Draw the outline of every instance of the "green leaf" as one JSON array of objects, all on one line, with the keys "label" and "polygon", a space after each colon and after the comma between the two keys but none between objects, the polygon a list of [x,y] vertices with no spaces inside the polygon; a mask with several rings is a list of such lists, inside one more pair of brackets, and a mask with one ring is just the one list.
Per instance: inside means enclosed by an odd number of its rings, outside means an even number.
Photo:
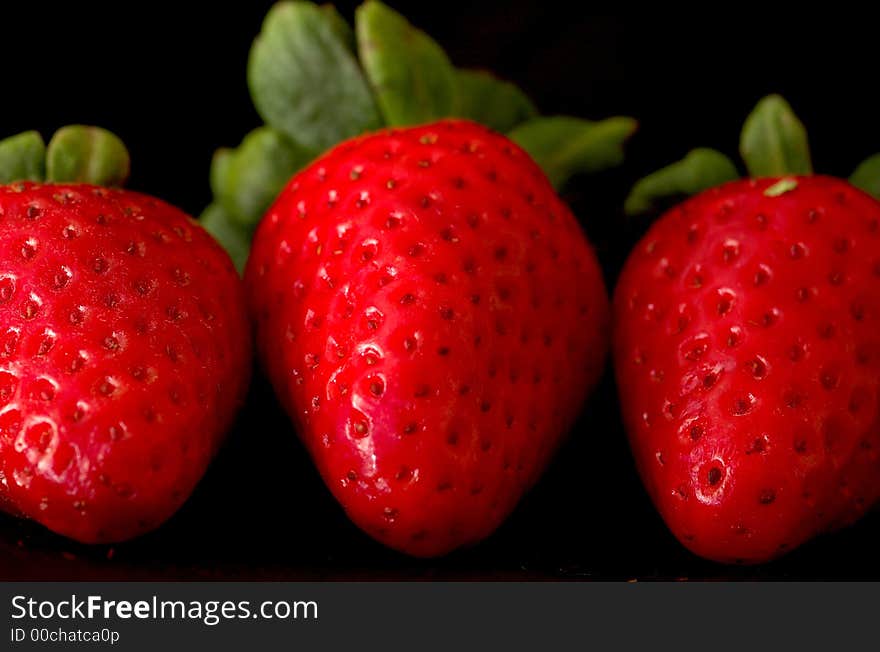
[{"label": "green leaf", "polygon": [[458,85],[456,115],[482,124],[502,133],[506,133],[521,123],[536,116],[538,112],[528,97],[514,84],[499,79],[487,72],[472,70],[456,70]]},{"label": "green leaf", "polygon": [[875,197],[880,201],[880,152],[870,157],[861,163],[852,174],[849,179],[850,183]]},{"label": "green leaf", "polygon": [[339,12],[333,4],[322,4],[319,8],[324,15],[326,19],[342,42],[345,43],[351,52],[356,52],[356,42],[354,32],[352,28]]},{"label": "green leaf", "polygon": [[45,176],[45,161],[46,147],[40,134],[35,131],[28,131],[0,140],[0,184],[5,184],[17,181],[42,181]]},{"label": "green leaf", "polygon": [[269,127],[260,127],[249,133],[235,150],[221,149],[216,153],[211,165],[211,185],[216,199],[236,222],[249,227],[256,225],[292,175],[312,159],[313,153],[292,143],[281,134]]},{"label": "green leaf", "polygon": [[243,270],[249,253],[251,236],[247,229],[236,223],[221,205],[215,202],[208,206],[199,218],[200,223],[218,242],[228,253],[240,274]]},{"label": "green leaf", "polygon": [[812,173],[811,159],[806,131],[803,124],[796,116],[787,102],[780,95],[771,95],[762,99],[745,121],[740,138],[740,152],[751,177],[782,176],[792,174],[808,175]]},{"label": "green leaf", "polygon": [[122,186],[128,178],[130,170],[130,157],[125,145],[116,135],[100,127],[72,125],[60,129],[55,133],[48,144],[46,156],[46,176],[50,182],[68,182],[87,183],[105,186]]},{"label": "green leaf", "polygon": [[374,92],[386,123],[393,126],[425,123],[451,115],[455,107],[456,87],[455,70],[440,46],[422,31],[415,28],[402,16],[377,0],[368,0],[356,10],[355,28],[361,61]]},{"label": "green leaf", "polygon": [[705,148],[691,150],[684,158],[661,169],[645,177],[635,184],[625,202],[625,212],[629,215],[639,214],[651,211],[664,199],[692,195],[739,177],[736,167],[730,159],[716,150]]},{"label": "green leaf", "polygon": [[230,185],[229,181],[231,168],[234,158],[234,150],[230,148],[221,148],[216,150],[212,158],[210,169],[210,187],[215,197],[220,197],[226,193]]},{"label": "green leaf", "polygon": [[295,142],[317,151],[322,151],[347,138],[381,126],[381,119],[368,85],[349,46],[340,35],[338,22],[330,17],[330,13],[309,2],[295,1],[276,4],[269,12],[251,50],[248,65],[248,81],[253,102],[264,121]]},{"label": "green leaf", "polygon": [[626,117],[614,117],[595,122],[571,117],[559,116],[536,118],[517,127],[508,135],[527,151],[547,175],[554,187],[560,188],[574,173],[588,173],[619,165],[623,160],[623,144],[635,131],[637,124],[634,119]]}]

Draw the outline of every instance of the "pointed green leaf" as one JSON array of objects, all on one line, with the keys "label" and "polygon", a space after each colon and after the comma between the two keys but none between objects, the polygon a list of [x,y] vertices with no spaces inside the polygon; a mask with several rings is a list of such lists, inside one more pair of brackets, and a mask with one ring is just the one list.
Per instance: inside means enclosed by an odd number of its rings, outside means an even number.
[{"label": "pointed green leaf", "polygon": [[333,4],[322,4],[319,8],[324,15],[326,19],[342,42],[345,43],[351,52],[356,52],[356,42],[354,32],[351,26],[342,16]]},{"label": "pointed green leaf", "polygon": [[229,180],[234,157],[234,150],[230,148],[221,148],[216,150],[212,158],[210,169],[210,187],[215,197],[219,197],[225,193],[230,185]]},{"label": "pointed green leaf", "polygon": [[211,185],[217,201],[221,204],[232,219],[245,226],[252,227],[257,224],[291,176],[313,158],[313,153],[295,144],[270,127],[260,127],[249,133],[235,150],[220,149],[215,155],[211,169]]},{"label": "pointed green leaf", "polygon": [[53,182],[68,182],[87,183],[105,186],[122,186],[128,178],[130,171],[130,156],[124,144],[115,134],[99,127],[78,125],[71,125],[60,129],[54,134],[47,147],[46,162],[46,172],[47,180]]},{"label": "pointed green leaf", "polygon": [[771,95],[762,99],[745,121],[740,138],[740,152],[751,177],[781,176],[791,174],[807,175],[812,173],[812,168],[807,134],[803,124],[796,116],[788,103],[780,95]]},{"label": "pointed green leaf", "polygon": [[236,223],[219,203],[213,203],[205,209],[199,219],[200,223],[218,242],[228,253],[240,274],[243,270],[249,253],[251,236],[247,229]]},{"label": "pointed green leaf", "polygon": [[642,179],[635,184],[625,202],[625,212],[629,215],[641,214],[653,210],[665,199],[678,199],[683,196],[689,196],[739,177],[735,166],[728,157],[715,150],[706,148],[699,148],[691,151],[681,160],[664,167]]},{"label": "pointed green leaf", "polygon": [[251,50],[248,65],[248,81],[253,102],[265,122],[306,148],[322,151],[347,138],[381,126],[381,119],[368,85],[353,54],[339,33],[340,25],[326,11],[309,2],[295,1],[276,4],[270,11]]},{"label": "pointed green leaf", "polygon": [[393,126],[425,123],[451,115],[455,107],[456,79],[455,70],[440,46],[426,34],[412,26],[405,18],[377,0],[368,0],[356,10],[355,28],[361,61],[375,94],[386,123]]},{"label": "pointed green leaf", "polygon": [[536,118],[517,127],[508,135],[527,151],[547,175],[554,187],[560,188],[573,174],[594,172],[621,164],[623,160],[623,144],[634,132],[637,126],[636,120],[626,117],[614,117],[595,122],[571,117],[559,116]]},{"label": "pointed green leaf", "polygon": [[458,117],[470,119],[503,133],[507,132],[523,122],[537,115],[537,110],[528,97],[514,84],[499,79],[488,72],[473,70],[457,70],[458,91],[457,96],[458,103],[455,112]]},{"label": "pointed green leaf", "polygon": [[870,194],[880,201],[880,152],[868,158],[859,165],[850,177],[849,181],[855,186]]},{"label": "pointed green leaf", "polygon": [[45,176],[45,163],[46,147],[40,134],[35,131],[28,131],[0,140],[0,184],[5,184],[17,181],[42,181]]}]

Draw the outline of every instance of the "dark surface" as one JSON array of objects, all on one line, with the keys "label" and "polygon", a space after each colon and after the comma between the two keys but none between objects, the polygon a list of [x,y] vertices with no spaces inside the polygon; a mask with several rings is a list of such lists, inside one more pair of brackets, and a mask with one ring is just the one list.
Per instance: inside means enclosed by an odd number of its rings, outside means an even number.
[{"label": "dark surface", "polygon": [[[633,469],[609,375],[591,401],[554,464],[505,525],[484,544],[434,561],[413,560],[382,548],[352,526],[322,484],[262,379],[256,380],[247,410],[202,484],[182,511],[156,533],[113,547],[81,547],[27,523],[0,516],[0,579],[593,578],[821,578],[880,579],[880,517],[874,514],[848,530],[816,540],[776,562],[758,567],[730,568],[699,560],[674,541],[650,504]],[[641,119],[625,168],[572,182],[565,194],[597,247],[611,286],[617,269],[646,223],[623,220],[619,207],[631,181],[699,144],[734,153],[741,121],[758,98],[769,92],[783,92],[808,126],[818,170],[846,176],[861,159],[880,149],[880,100],[875,80],[876,45],[874,21],[827,16],[811,21],[765,15],[666,21],[650,17],[597,17],[545,1],[517,0],[510,2],[391,2],[445,45],[456,64],[487,67],[523,85],[545,113],[568,113],[590,118],[625,113]],[[0,135],[37,127],[46,135],[62,124],[81,121],[110,127],[126,140],[135,159],[131,187],[154,194],[197,214],[208,201],[207,167],[214,147],[234,144],[259,121],[248,100],[244,72],[248,47],[270,2],[227,3],[208,12],[182,11],[185,3],[118,3],[112,12],[82,3],[61,8],[4,8],[4,33],[0,47],[6,71],[0,103]],[[354,3],[339,3],[349,18]]]}]

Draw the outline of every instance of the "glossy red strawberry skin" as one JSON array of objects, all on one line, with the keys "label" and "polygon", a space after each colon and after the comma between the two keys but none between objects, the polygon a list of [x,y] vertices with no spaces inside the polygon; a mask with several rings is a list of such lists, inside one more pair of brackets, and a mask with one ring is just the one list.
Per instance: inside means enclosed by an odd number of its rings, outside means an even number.
[{"label": "glossy red strawberry skin", "polygon": [[843,181],[819,176],[796,178],[797,187],[774,197],[764,194],[778,179],[741,180],[704,192],[668,212],[655,223],[630,256],[615,291],[614,358],[623,412],[637,464],[649,493],[673,533],[696,554],[723,562],[761,562],[777,556],[824,531],[847,524],[862,516],[880,496],[878,399],[880,358],[880,203]]},{"label": "glossy red strawberry skin", "polygon": [[383,543],[413,555],[434,556],[484,538],[497,527],[544,468],[600,374],[607,349],[608,300],[596,258],[574,218],[527,155],[507,139],[469,122],[446,121],[426,126],[365,136],[338,146],[292,179],[259,226],[245,276],[261,357],[277,391],[325,481],[355,523]]},{"label": "glossy red strawberry skin", "polygon": [[225,252],[196,223],[176,208],[142,194],[82,185],[15,184],[0,187],[0,503],[6,511],[32,519],[65,536],[87,543],[123,541],[157,527],[178,509],[200,479],[244,396],[250,371],[249,332],[241,284]]}]

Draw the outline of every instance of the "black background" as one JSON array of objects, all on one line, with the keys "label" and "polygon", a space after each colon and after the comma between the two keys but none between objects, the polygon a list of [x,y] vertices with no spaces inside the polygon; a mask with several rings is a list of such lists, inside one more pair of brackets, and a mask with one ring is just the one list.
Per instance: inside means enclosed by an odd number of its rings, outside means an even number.
[{"label": "black background", "polygon": [[[264,382],[258,378],[239,424],[196,493],[179,514],[157,532],[116,547],[83,547],[54,536],[36,526],[0,516],[0,579],[343,578],[825,578],[880,579],[880,516],[869,516],[850,530],[818,539],[778,561],[760,567],[728,568],[689,555],[669,534],[651,506],[632,467],[609,374],[556,461],[506,524],[485,543],[437,561],[413,560],[382,548],[349,524],[316,475]],[[627,188],[638,177],[702,144],[734,154],[741,122],[758,98],[771,91],[785,94],[809,129],[817,170],[846,177],[860,160],[880,149],[880,94],[877,83],[876,23],[854,15],[811,17],[726,11],[726,15],[659,17],[633,12],[625,16],[593,16],[578,7],[541,0],[430,3],[390,1],[415,23],[430,32],[447,50],[455,64],[488,68],[520,84],[546,113],[565,113],[594,119],[615,114],[634,115],[642,123],[623,168],[572,182],[564,193],[600,252],[610,287],[620,264],[646,223],[622,218],[620,207]],[[4,6],[1,40],[0,136],[35,128],[47,136],[64,123],[100,124],[123,136],[134,157],[130,187],[162,197],[196,215],[209,202],[208,167],[214,148],[234,144],[260,122],[250,103],[244,78],[248,49],[271,2],[178,3],[137,3]],[[355,2],[336,3],[350,19]]]}]

